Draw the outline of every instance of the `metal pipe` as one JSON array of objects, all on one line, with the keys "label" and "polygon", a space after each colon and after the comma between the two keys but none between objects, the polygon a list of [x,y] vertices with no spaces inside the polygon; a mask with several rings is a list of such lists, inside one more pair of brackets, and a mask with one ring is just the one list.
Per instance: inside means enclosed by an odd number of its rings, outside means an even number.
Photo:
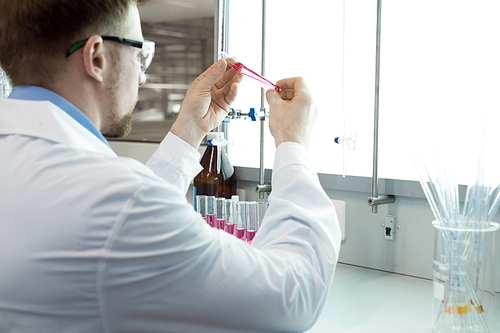
[{"label": "metal pipe", "polygon": [[224,52],[228,53],[228,48],[227,50],[228,42],[227,44],[228,38],[228,5],[229,5],[227,0],[217,0],[215,4],[215,13],[214,36],[216,45],[214,49],[214,61],[218,61],[219,53]]},{"label": "metal pipe", "polygon": [[396,200],[394,196],[378,196],[378,153],[379,135],[378,136],[379,129],[379,103],[380,69],[380,52],[381,30],[381,22],[382,0],[377,0],[377,17],[376,40],[375,88],[374,109],[374,128],[373,151],[373,163],[372,186],[372,197],[368,198],[368,203],[372,208],[372,213],[378,213],[378,205],[392,203]]},{"label": "metal pipe", "polygon": [[[266,0],[262,0],[262,19],[261,46],[261,74],[264,78],[265,76],[265,65],[266,43]],[[261,109],[264,108],[265,96],[265,92],[264,88],[261,88]],[[261,136],[262,134],[264,132],[261,132]]]},{"label": "metal pipe", "polygon": [[369,197],[367,200],[367,204],[373,208],[376,207],[378,207],[378,205],[385,204],[394,203],[395,201],[395,197],[391,195],[379,195],[376,197]]},{"label": "metal pipe", "polygon": [[[378,195],[378,140],[379,118],[379,94],[380,72],[380,51],[381,29],[381,10],[382,0],[377,0],[377,17],[376,40],[376,47],[375,82],[375,88],[374,111],[374,128],[373,151],[373,163],[372,186],[372,197],[376,198]],[[378,213],[378,206],[373,204],[372,209],[372,213]]]},{"label": "metal pipe", "polygon": [[222,39],[223,39],[222,35],[223,23],[223,4],[224,0],[217,0],[215,3],[215,11],[214,16],[215,14],[214,31],[214,39],[215,43],[214,52],[214,61],[218,61],[218,54],[222,48],[222,43],[223,45]]},{"label": "metal pipe", "polygon": [[[262,199],[264,198],[264,192],[271,192],[271,185],[264,183],[265,168],[264,165],[264,146],[265,124],[265,116],[260,118],[260,154],[259,177],[259,183],[256,187],[256,190],[259,194],[259,198]],[[262,40],[261,53],[261,75],[265,78],[265,68],[266,36],[266,0],[262,0],[262,35],[261,42]],[[261,111],[264,110],[265,111],[264,105],[265,101],[265,91],[262,87],[261,92]]]}]

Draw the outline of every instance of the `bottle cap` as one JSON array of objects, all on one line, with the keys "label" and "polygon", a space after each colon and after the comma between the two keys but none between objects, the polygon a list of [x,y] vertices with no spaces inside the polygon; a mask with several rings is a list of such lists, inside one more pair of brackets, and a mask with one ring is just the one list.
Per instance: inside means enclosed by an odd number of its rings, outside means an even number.
[{"label": "bottle cap", "polygon": [[218,132],[209,132],[207,135],[207,141],[209,140],[213,140],[221,138],[220,137],[220,133]]}]

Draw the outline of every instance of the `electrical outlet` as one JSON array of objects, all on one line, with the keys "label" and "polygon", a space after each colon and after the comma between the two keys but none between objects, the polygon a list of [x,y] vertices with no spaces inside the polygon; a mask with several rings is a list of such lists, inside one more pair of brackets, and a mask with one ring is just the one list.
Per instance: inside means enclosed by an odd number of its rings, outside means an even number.
[{"label": "electrical outlet", "polygon": [[394,240],[394,238],[396,227],[396,216],[392,215],[388,215],[385,217],[384,232],[385,239],[392,240]]}]

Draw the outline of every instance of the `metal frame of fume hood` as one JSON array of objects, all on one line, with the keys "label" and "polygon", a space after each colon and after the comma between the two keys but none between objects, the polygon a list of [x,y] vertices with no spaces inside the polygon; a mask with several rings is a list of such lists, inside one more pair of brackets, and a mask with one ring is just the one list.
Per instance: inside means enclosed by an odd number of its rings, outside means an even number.
[{"label": "metal frame of fume hood", "polygon": [[374,110],[374,129],[373,152],[373,163],[372,186],[372,196],[367,199],[367,204],[372,207],[372,213],[378,213],[378,206],[382,204],[389,204],[395,202],[395,196],[391,195],[380,195],[378,187],[379,186],[378,171],[378,154],[379,120],[379,95],[380,73],[380,51],[381,29],[381,20],[382,0],[377,0],[377,17],[376,40],[376,50],[375,87]]},{"label": "metal frame of fume hood", "polygon": [[[383,204],[387,204],[395,202],[395,195],[379,194],[378,163],[378,143],[379,121],[379,94],[380,72],[380,51],[381,29],[381,16],[382,0],[377,0],[377,18],[376,41],[376,60],[375,83],[374,118],[373,166],[372,183],[371,189],[372,196],[367,199],[368,205],[372,207],[372,212],[377,214],[379,205]],[[217,28],[215,32],[215,40],[217,44],[215,54],[215,59],[217,60],[219,52],[223,51],[227,53],[228,29],[227,29],[229,17],[228,12],[229,0],[216,0],[216,14]],[[260,119],[261,123],[260,130],[260,152],[259,175],[259,182],[255,189],[261,199],[264,198],[264,193],[272,191],[270,182],[265,183],[264,150],[265,117]],[[265,77],[266,25],[266,0],[262,0],[262,33],[261,74]],[[261,110],[264,109],[265,90],[261,89]],[[227,125],[224,132],[227,140]],[[354,179],[357,177],[350,177]]]},{"label": "metal frame of fume hood", "polygon": [[[360,176],[347,176],[332,174],[318,173],[318,177],[322,187],[327,189],[350,192],[365,193],[370,193],[372,186],[372,178]],[[378,187],[379,193],[384,193],[384,195],[407,197],[411,198],[426,199],[425,195],[419,182],[415,180],[407,180],[384,178],[378,178]],[[259,169],[255,167],[244,167],[238,166],[234,168],[238,181],[257,182],[259,177]],[[466,195],[467,185],[459,185],[459,198],[460,202],[464,202]],[[272,173],[272,169],[266,169],[265,174],[267,178],[271,178]]]},{"label": "metal frame of fume hood", "polygon": [[[229,0],[216,0],[215,19],[217,23],[216,26],[214,39],[216,44],[214,58],[216,62],[220,52],[224,52],[229,53],[227,45],[229,32],[228,26],[229,18]],[[260,151],[259,174],[259,183],[255,186],[255,191],[259,193],[259,198],[263,199],[266,193],[271,192],[271,182],[265,182],[264,151],[265,121],[265,116],[260,117]],[[262,0],[262,35],[261,39],[262,43],[261,52],[261,75],[265,76],[266,26],[266,0]],[[261,111],[264,111],[264,116],[265,114],[265,93],[264,89],[261,89]],[[225,137],[227,140],[228,127],[226,122],[224,128]]]}]

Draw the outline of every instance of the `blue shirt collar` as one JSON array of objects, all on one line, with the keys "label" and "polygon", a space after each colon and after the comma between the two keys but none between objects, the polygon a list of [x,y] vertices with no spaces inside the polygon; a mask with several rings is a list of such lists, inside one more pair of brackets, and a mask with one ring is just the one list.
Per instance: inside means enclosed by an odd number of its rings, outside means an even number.
[{"label": "blue shirt collar", "polygon": [[109,147],[111,148],[108,142],[88,117],[81,111],[63,97],[49,90],[40,87],[32,86],[14,86],[11,95],[10,93],[9,99],[15,99],[37,101],[49,101],[64,111]]}]

